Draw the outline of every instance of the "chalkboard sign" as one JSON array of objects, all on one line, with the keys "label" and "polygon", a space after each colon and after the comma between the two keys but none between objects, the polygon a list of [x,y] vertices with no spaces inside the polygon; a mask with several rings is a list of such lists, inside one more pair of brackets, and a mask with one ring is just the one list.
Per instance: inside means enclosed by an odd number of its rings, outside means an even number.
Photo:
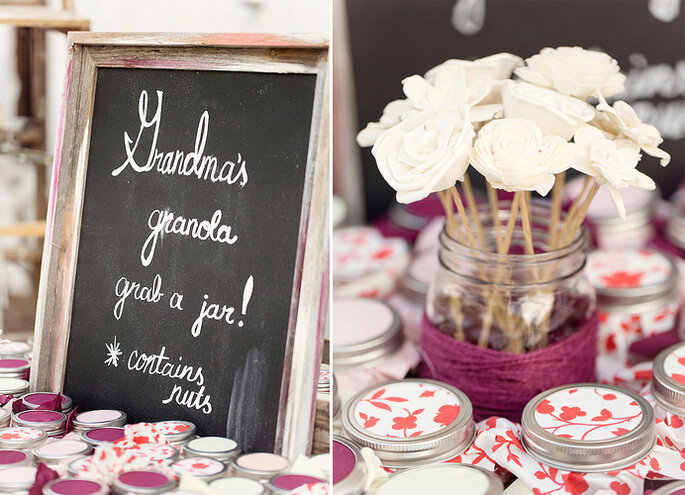
[{"label": "chalkboard sign", "polygon": [[[400,81],[411,74],[420,74],[449,58],[473,59],[504,51],[526,58],[547,46],[577,45],[605,51],[615,58],[627,76],[626,91],[616,97],[631,103],[643,120],[658,127],[664,139],[663,148],[672,155],[669,167],[661,168],[657,159],[644,154],[638,168],[657,181],[665,198],[673,193],[685,175],[685,0],[648,1],[642,0],[583,1],[573,0],[346,0],[359,129],[378,119],[386,102],[403,97]],[[369,149],[363,149],[362,156],[369,219],[386,209],[394,195],[379,173]]]},{"label": "chalkboard sign", "polygon": [[[305,261],[305,250],[324,250],[325,206],[315,211],[312,198],[325,194],[326,155],[320,148],[326,46],[282,39],[244,38],[211,36],[182,44],[160,38],[153,49],[129,36],[100,46],[103,35],[73,37],[72,60],[62,140],[55,167],[56,182],[51,201],[51,227],[44,260],[46,268],[41,282],[38,329],[40,344],[33,388],[62,389],[83,410],[112,407],[127,412],[130,422],[178,419],[195,422],[200,435],[228,435],[248,451],[303,450],[310,433],[306,421],[298,432],[286,429],[287,416],[312,403],[318,346],[308,346],[308,355],[298,354],[297,338],[321,342],[319,313],[325,254]],[[303,269],[319,274],[305,283]],[[306,377],[293,378],[299,368],[307,369]]]}]

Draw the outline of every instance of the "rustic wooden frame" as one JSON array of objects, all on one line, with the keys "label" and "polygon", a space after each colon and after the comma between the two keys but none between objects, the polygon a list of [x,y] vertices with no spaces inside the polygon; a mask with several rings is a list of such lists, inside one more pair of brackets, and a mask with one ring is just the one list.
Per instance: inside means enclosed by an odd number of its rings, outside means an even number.
[{"label": "rustic wooden frame", "polygon": [[309,451],[315,411],[316,387],[327,307],[328,288],[328,258],[329,126],[327,68],[328,50],[326,42],[320,39],[252,34],[153,34],[89,33],[70,33],[68,70],[56,146],[35,327],[35,346],[31,377],[31,390],[61,391],[64,381],[78,250],[97,71],[98,67],[147,68],[316,74],[317,78],[291,305],[275,450],[290,458]]}]

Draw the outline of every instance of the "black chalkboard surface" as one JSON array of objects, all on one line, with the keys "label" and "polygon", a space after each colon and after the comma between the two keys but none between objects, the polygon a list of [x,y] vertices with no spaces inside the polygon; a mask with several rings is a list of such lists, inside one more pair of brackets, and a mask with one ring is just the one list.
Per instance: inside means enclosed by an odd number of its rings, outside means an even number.
[{"label": "black chalkboard surface", "polygon": [[292,306],[299,279],[309,168],[318,74],[152,68],[99,67],[96,76],[69,328],[62,390],[83,410],[110,408],[126,411],[130,422],[180,419],[196,423],[199,435],[225,435],[236,440],[245,451],[274,451],[279,435],[279,417],[288,383],[288,349],[293,321]]}]

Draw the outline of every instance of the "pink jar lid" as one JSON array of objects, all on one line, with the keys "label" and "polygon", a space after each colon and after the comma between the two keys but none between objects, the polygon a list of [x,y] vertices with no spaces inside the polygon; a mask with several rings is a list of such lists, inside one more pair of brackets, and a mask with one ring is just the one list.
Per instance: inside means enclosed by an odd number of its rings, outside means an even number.
[{"label": "pink jar lid", "polygon": [[160,472],[151,470],[136,470],[122,473],[117,476],[112,483],[112,487],[117,494],[134,493],[163,493],[175,487],[176,483],[166,475]]},{"label": "pink jar lid", "polygon": [[116,427],[105,427],[103,428],[93,428],[82,433],[82,438],[86,441],[92,444],[108,443],[112,443],[122,438],[124,438],[125,434],[124,428]]},{"label": "pink jar lid", "polygon": [[70,477],[68,478],[56,479],[46,484],[43,488],[43,495],[86,495],[107,494],[107,487],[96,481],[82,479]]}]

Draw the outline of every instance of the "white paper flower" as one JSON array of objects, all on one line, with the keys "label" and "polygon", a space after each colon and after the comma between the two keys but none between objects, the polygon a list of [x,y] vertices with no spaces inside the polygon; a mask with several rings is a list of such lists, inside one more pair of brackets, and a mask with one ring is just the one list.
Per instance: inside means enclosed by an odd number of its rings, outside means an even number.
[{"label": "white paper flower", "polygon": [[625,209],[622,198],[617,189],[629,187],[651,190],[655,189],[655,184],[653,180],[635,168],[640,159],[639,146],[632,141],[622,139],[614,140],[608,139],[599,129],[586,124],[575,132],[573,147],[574,151],[573,168],[595,178],[598,183],[607,185],[614,204],[621,218],[625,218]]},{"label": "white paper flower", "polygon": [[468,154],[472,146],[474,132],[469,117],[468,107],[461,105],[431,108],[411,116],[383,133],[376,142],[372,150],[380,172],[391,187],[397,191],[397,202],[408,203],[423,199],[431,193],[449,188],[462,177],[468,165]]},{"label": "white paper flower", "polygon": [[526,66],[515,69],[515,74],[525,81],[540,86],[551,88],[561,93],[585,100],[599,90],[606,96],[612,96],[624,91],[626,76],[621,73],[617,61],[605,53],[584,49],[580,47],[559,47],[555,48],[544,48],[538,54],[526,59]]},{"label": "white paper flower", "polygon": [[362,147],[368,147],[373,146],[379,136],[386,130],[400,122],[404,118],[416,112],[413,103],[407,99],[396,100],[389,103],[385,106],[381,117],[378,122],[372,122],[367,124],[366,128],[359,132],[357,136],[357,143]]},{"label": "white paper flower", "polygon": [[562,137],[551,135],[545,136],[539,126],[533,121],[522,119],[505,118],[491,121],[480,130],[470,157],[470,162],[494,187],[508,191],[535,191],[544,196],[554,185],[554,175],[568,168],[572,157],[572,148]]},{"label": "white paper flower", "polygon": [[469,60],[451,59],[444,62],[426,72],[425,77],[428,81],[434,82],[444,70],[449,70],[454,67],[459,67],[464,69],[466,78],[466,84],[471,85],[475,83],[480,79],[484,77],[494,81],[510,78],[514,68],[518,67],[523,65],[523,59],[515,55],[506,52],[502,52],[471,61]]},{"label": "white paper flower", "polygon": [[644,123],[640,120],[633,108],[627,103],[623,101],[616,101],[611,107],[600,92],[596,94],[598,101],[596,118],[593,123],[604,131],[619,137],[628,139],[636,143],[648,155],[660,158],[660,164],[665,167],[670,161],[670,155],[657,147],[663,142],[659,131],[655,126]]},{"label": "white paper flower", "polygon": [[508,81],[502,90],[502,97],[504,108],[504,117],[509,118],[518,118],[527,119],[535,122],[545,135],[557,135],[568,141],[578,127],[584,123],[590,121],[595,115],[593,108],[587,103],[576,98],[561,94],[555,91],[523,82]]}]

